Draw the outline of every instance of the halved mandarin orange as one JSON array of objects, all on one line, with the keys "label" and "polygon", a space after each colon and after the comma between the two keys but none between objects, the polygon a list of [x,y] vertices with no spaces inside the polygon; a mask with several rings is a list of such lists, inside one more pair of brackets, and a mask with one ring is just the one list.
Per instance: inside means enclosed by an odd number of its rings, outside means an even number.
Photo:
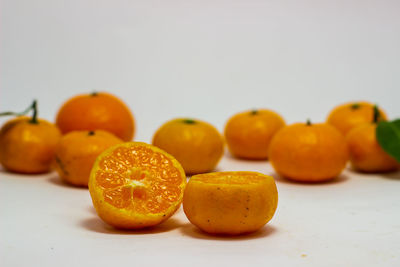
[{"label": "halved mandarin orange", "polygon": [[156,225],[164,221],[174,214],[181,204],[186,183],[185,173],[179,162],[172,156],[160,149],[149,144],[138,142],[129,142],[116,145],[104,151],[97,159],[92,169],[89,181],[89,188],[94,207],[102,220],[116,228],[129,229],[139,229]]},{"label": "halved mandarin orange", "polygon": [[255,172],[243,171],[231,171],[227,172],[218,172],[201,174],[192,176],[188,183],[184,193],[183,206],[184,211],[190,222],[205,232],[213,234],[236,235],[253,232],[258,230],[271,220],[276,210],[278,201],[278,193],[274,179],[270,176]]}]

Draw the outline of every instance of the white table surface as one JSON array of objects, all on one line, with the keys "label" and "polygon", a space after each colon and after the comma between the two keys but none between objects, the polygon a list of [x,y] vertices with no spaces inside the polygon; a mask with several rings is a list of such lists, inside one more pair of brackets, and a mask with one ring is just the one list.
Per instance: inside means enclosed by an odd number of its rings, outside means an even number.
[{"label": "white table surface", "polygon": [[[192,117],[210,122],[222,131],[227,118],[240,111],[255,108],[270,108],[280,113],[288,123],[310,119],[314,122],[324,121],[328,113],[335,105],[352,100],[366,100],[380,105],[392,119],[400,117],[400,0],[359,0],[337,1],[305,0],[171,0],[167,1],[145,0],[0,0],[0,110],[23,111],[35,97],[39,102],[39,116],[54,122],[56,111],[65,100],[77,94],[99,90],[109,91],[122,98],[134,113],[137,127],[135,140],[149,142],[153,134],[162,123],[175,117]],[[182,210],[164,224],[152,230],[137,232],[121,232],[104,225],[95,214],[87,190],[73,188],[60,183],[55,173],[30,177],[0,172],[0,266],[156,266],[223,266],[257,266],[400,266],[400,174],[364,175],[346,170],[337,182],[313,185],[294,184],[278,178],[279,205],[275,216],[266,228],[252,235],[234,238],[212,237],[201,233],[188,222]],[[250,170],[271,174],[272,169],[268,162],[239,161],[226,156],[219,164],[219,170]],[[0,118],[1,124],[10,118]]]},{"label": "white table surface", "polygon": [[[189,222],[181,209],[166,222],[152,229],[140,231],[122,231],[113,229],[101,221],[93,208],[88,190],[71,187],[61,182],[56,173],[34,176],[0,173],[1,232],[0,247],[0,266],[159,266],[163,263],[167,266],[219,266],[226,264],[233,266],[273,266],[400,266],[400,173],[381,175],[365,175],[346,170],[337,180],[328,183],[311,185],[293,183],[278,177],[277,184],[279,195],[278,209],[274,217],[264,228],[253,234],[236,237],[220,237],[204,234]],[[269,174],[273,173],[271,166],[265,161],[254,162],[235,160],[226,154],[219,166],[219,170],[251,170]]]}]

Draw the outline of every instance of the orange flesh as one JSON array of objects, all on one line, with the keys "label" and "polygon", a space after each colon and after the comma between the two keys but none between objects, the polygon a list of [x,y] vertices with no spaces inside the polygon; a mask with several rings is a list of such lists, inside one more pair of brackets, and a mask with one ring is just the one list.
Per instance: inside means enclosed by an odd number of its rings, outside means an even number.
[{"label": "orange flesh", "polygon": [[160,213],[167,210],[174,202],[178,201],[182,190],[181,184],[183,179],[179,171],[168,157],[147,147],[134,146],[132,147],[119,147],[101,159],[99,163],[99,168],[96,173],[96,182],[103,191],[104,201],[117,208],[130,210],[142,214],[146,214],[150,213],[155,214]]},{"label": "orange flesh", "polygon": [[193,175],[192,180],[210,184],[221,184],[240,185],[245,184],[258,183],[265,180],[265,177],[257,175],[256,173],[246,172],[223,172],[221,173],[207,173],[199,175],[201,177],[194,176]]}]

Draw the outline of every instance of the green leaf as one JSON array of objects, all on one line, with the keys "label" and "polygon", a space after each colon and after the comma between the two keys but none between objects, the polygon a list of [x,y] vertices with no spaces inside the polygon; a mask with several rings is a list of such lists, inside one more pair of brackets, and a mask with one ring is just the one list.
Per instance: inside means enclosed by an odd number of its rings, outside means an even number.
[{"label": "green leaf", "polygon": [[377,140],[379,144],[387,153],[393,157],[400,163],[400,119],[398,119],[390,122],[386,121],[382,121],[378,123],[376,130],[376,134]]}]

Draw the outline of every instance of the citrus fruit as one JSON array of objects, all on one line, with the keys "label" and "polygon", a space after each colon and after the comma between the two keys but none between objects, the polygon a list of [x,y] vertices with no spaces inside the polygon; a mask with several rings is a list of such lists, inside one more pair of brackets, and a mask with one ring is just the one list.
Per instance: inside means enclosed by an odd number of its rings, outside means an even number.
[{"label": "citrus fruit", "polygon": [[23,116],[21,117],[17,117],[6,122],[0,131],[0,162],[3,167],[9,171],[13,172],[31,174],[49,172],[51,168],[54,157],[54,153],[56,145],[61,137],[61,134],[58,128],[53,124],[45,120],[41,119]]},{"label": "citrus fruit", "polygon": [[308,123],[298,123],[287,126],[278,132],[274,137],[270,145],[269,154],[269,160],[277,173],[287,178],[298,181],[307,182],[316,182],[329,180],[334,178],[340,174],[345,167],[348,160],[348,153],[345,140],[342,134],[332,126],[325,123],[314,124]]},{"label": "citrus fruit", "polygon": [[[361,101],[359,102],[352,102],[343,104],[336,107],[331,111],[327,118],[327,122],[338,129],[344,136],[354,127],[364,123],[371,122],[373,119],[374,109],[374,105],[368,102]],[[380,120],[386,120],[387,118],[386,114],[380,109]]]},{"label": "citrus fruit", "polygon": [[96,131],[76,131],[70,132],[63,136],[57,146],[55,151],[55,167],[61,179],[70,184],[78,186],[88,186],[89,177],[93,165],[98,155],[109,147],[123,142],[122,140],[110,133],[102,130],[98,130]]},{"label": "citrus fruit", "polygon": [[229,119],[225,127],[225,138],[229,150],[233,156],[246,159],[268,159],[268,148],[271,140],[275,133],[286,124],[280,115],[272,111],[264,109],[259,110],[255,110],[242,112],[235,115]]},{"label": "citrus fruit", "polygon": [[365,123],[354,128],[348,133],[346,137],[346,141],[348,146],[350,157],[350,161],[353,167],[357,170],[363,172],[384,172],[393,171],[398,169],[399,165],[395,159],[384,151],[380,146],[377,141],[376,136],[376,123]]},{"label": "citrus fruit", "polygon": [[186,178],[183,168],[175,158],[157,147],[139,142],[127,142],[110,147],[98,156],[92,169],[89,181],[89,189],[94,206],[100,218],[109,224],[117,228],[130,229],[137,229],[156,225],[166,220],[178,209],[182,201]]},{"label": "citrus fruit", "polygon": [[58,112],[56,119],[56,123],[63,134],[77,130],[103,130],[108,131],[125,141],[130,141],[133,137],[135,128],[133,115],[127,106],[117,97],[108,93],[98,92],[95,93],[78,95],[70,99],[64,103]]},{"label": "citrus fruit", "polygon": [[174,156],[182,165],[186,173],[189,174],[201,173],[210,171],[214,169],[221,158],[224,150],[224,143],[223,138],[216,128],[210,124],[206,122],[198,120],[178,118],[167,122],[158,129],[153,137],[152,144],[164,150]]},{"label": "citrus fruit", "polygon": [[220,234],[235,235],[253,232],[258,230],[271,220],[277,208],[278,194],[275,182],[272,177],[255,172],[219,172],[200,174],[192,176],[188,183],[184,193],[183,204],[183,209],[189,221],[205,232],[213,234]]}]

